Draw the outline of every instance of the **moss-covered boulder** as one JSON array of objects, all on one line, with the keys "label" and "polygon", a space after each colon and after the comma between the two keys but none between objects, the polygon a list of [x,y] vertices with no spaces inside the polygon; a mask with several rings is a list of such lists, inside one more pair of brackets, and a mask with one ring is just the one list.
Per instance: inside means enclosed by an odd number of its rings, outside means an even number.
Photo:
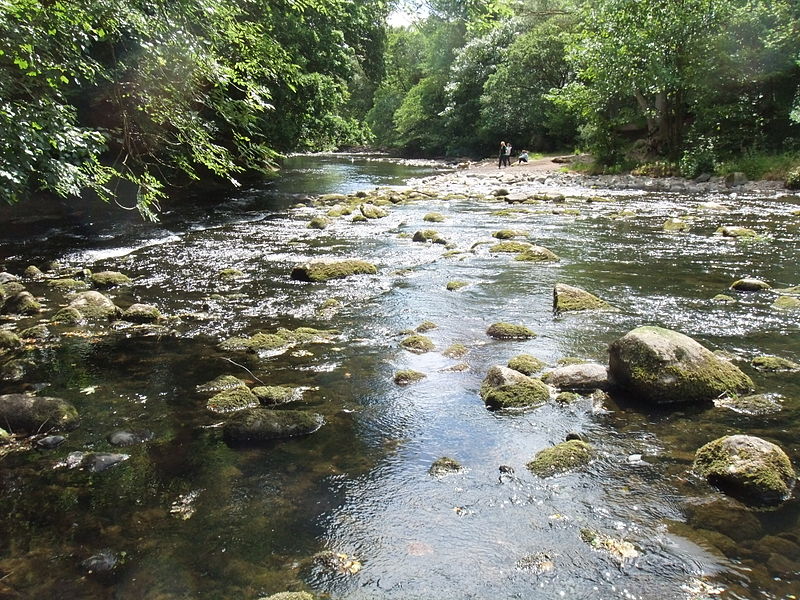
[{"label": "moss-covered boulder", "polygon": [[469,283],[464,281],[457,280],[453,280],[446,283],[446,289],[449,291],[456,291],[461,289],[469,285]]},{"label": "moss-covered boulder", "polygon": [[424,333],[438,328],[437,324],[431,321],[425,321],[415,328],[416,333]]},{"label": "moss-covered boulder", "polygon": [[744,292],[759,291],[772,288],[767,282],[754,278],[743,278],[733,282],[730,287],[731,289]]},{"label": "moss-covered boulder", "polygon": [[550,390],[543,382],[506,367],[495,365],[489,369],[480,389],[480,397],[488,408],[495,410],[513,408],[529,408],[541,406],[549,400]]},{"label": "moss-covered boulder", "polygon": [[569,440],[539,451],[531,461],[526,465],[529,470],[540,477],[547,477],[573,470],[585,466],[592,460],[594,453],[592,446],[585,442],[578,440]]},{"label": "moss-covered boulder", "polygon": [[336,205],[327,211],[326,216],[333,218],[350,215],[353,213],[353,209],[349,206],[345,205]]},{"label": "moss-covered boulder", "polygon": [[502,240],[510,240],[516,237],[524,236],[524,233],[513,230],[507,229],[502,229],[504,230],[495,231],[492,235],[494,238]]},{"label": "moss-covered boulder", "polygon": [[489,326],[486,333],[490,337],[503,340],[514,339],[530,339],[536,337],[537,334],[527,327],[523,325],[514,324],[505,322],[498,322]]},{"label": "moss-covered boulder", "polygon": [[717,304],[721,304],[725,305],[730,304],[734,304],[738,301],[733,297],[726,294],[718,294],[711,298],[711,302]]},{"label": "moss-covered boulder", "polygon": [[299,400],[302,398],[303,390],[300,388],[289,386],[257,386],[252,389],[252,393],[256,396],[261,404],[265,406],[271,406],[283,404]]},{"label": "moss-covered boulder", "polygon": [[519,372],[529,376],[544,369],[546,365],[544,362],[533,356],[528,354],[521,354],[511,358],[507,364],[508,368]]},{"label": "moss-covered boulder", "polygon": [[433,462],[428,472],[430,476],[439,477],[460,472],[463,470],[462,465],[454,459],[445,456],[440,458]]},{"label": "moss-covered boulder", "polygon": [[434,222],[436,223],[445,221],[445,216],[440,213],[435,212],[431,212],[424,215],[423,220],[427,222]]},{"label": "moss-covered boulder", "polygon": [[680,218],[673,217],[667,219],[662,226],[663,231],[668,232],[682,232],[687,231],[691,228],[688,222]]},{"label": "moss-covered boulder", "polygon": [[247,387],[244,381],[232,375],[220,375],[214,379],[203,384],[199,384],[195,388],[197,392],[207,394],[215,394],[224,391],[231,390],[236,388]]},{"label": "moss-covered boulder", "polygon": [[22,291],[8,297],[2,305],[2,313],[6,314],[29,315],[38,314],[41,310],[41,306],[31,293],[27,291]]},{"label": "moss-covered boulder", "polygon": [[37,266],[33,265],[28,265],[23,272],[23,277],[30,279],[41,279],[45,274]]},{"label": "moss-covered boulder", "polygon": [[598,297],[580,288],[560,283],[555,285],[553,293],[553,309],[555,313],[571,312],[589,310],[600,310],[609,309],[610,305],[606,302]]},{"label": "moss-covered boulder", "polygon": [[22,346],[22,341],[16,333],[5,329],[0,329],[0,352],[8,351],[17,349]]},{"label": "moss-covered boulder", "polygon": [[435,230],[430,229],[428,230],[421,230],[417,231],[413,234],[412,241],[424,243],[428,242],[445,245],[447,244],[447,240],[443,237]]},{"label": "moss-covered boulder", "polygon": [[396,384],[403,386],[418,382],[427,376],[423,373],[409,369],[405,369],[396,372],[393,379]]},{"label": "moss-covered boulder", "polygon": [[329,219],[323,216],[317,215],[312,218],[307,225],[307,228],[321,230],[327,228],[330,223]]},{"label": "moss-covered boulder", "polygon": [[694,471],[706,478],[708,482],[730,495],[748,504],[758,506],[772,506],[780,504],[789,497],[796,481],[796,476],[788,457],[779,446],[755,436],[743,435],[734,435],[723,437],[708,443],[697,451],[693,465]]},{"label": "moss-covered boulder", "polygon": [[388,211],[373,204],[362,204],[358,207],[360,212],[366,219],[378,219],[386,217],[390,214]]},{"label": "moss-covered boulder", "polygon": [[81,322],[83,319],[81,312],[75,308],[71,307],[66,307],[56,312],[50,319],[52,323],[57,324],[70,325],[75,325]]},{"label": "moss-covered boulder", "polygon": [[780,296],[773,302],[772,307],[778,310],[787,311],[793,311],[800,310],[800,298],[793,296],[785,295]]},{"label": "moss-covered boulder", "polygon": [[445,357],[453,359],[458,359],[462,358],[468,354],[469,350],[465,345],[458,343],[454,343],[444,350],[442,353]]},{"label": "moss-covered boulder", "polygon": [[720,235],[724,237],[739,238],[749,238],[756,237],[758,234],[753,230],[748,228],[737,226],[723,226],[718,228],[715,232],[716,235]]},{"label": "moss-covered boulder", "polygon": [[790,372],[795,372],[800,371],[800,364],[794,362],[784,358],[773,356],[760,356],[755,358],[751,361],[751,365],[758,370],[768,372],[777,372],[781,371]]},{"label": "moss-covered boulder", "polygon": [[31,339],[39,341],[48,339],[52,334],[45,324],[41,323],[22,330],[19,333],[20,338],[27,339]]},{"label": "moss-covered boulder", "polygon": [[130,284],[131,280],[128,276],[122,273],[114,271],[102,271],[91,275],[90,280],[95,287],[102,288],[109,288],[117,286]]},{"label": "moss-covered boulder", "polygon": [[356,213],[358,214],[353,215],[352,220],[351,218],[352,223],[365,223],[369,221],[369,219],[360,213]]},{"label": "moss-covered boulder", "polygon": [[426,336],[419,334],[415,334],[407,337],[401,341],[400,345],[407,350],[417,353],[424,353],[432,351],[435,349],[434,343]]},{"label": "moss-covered boulder", "polygon": [[136,303],[127,308],[122,314],[121,318],[126,321],[137,323],[155,323],[163,318],[157,307],[147,304]]},{"label": "moss-covered boulder", "polygon": [[223,425],[223,437],[228,444],[256,444],[281,439],[311,434],[319,429],[323,423],[323,418],[319,415],[308,411],[288,410],[273,410],[259,407],[246,409],[238,412]]},{"label": "moss-covered boulder", "polygon": [[560,261],[560,257],[545,247],[537,245],[531,245],[516,256],[514,260],[528,262],[555,262]]},{"label": "moss-covered boulder", "polygon": [[291,278],[295,280],[310,282],[325,282],[330,280],[344,278],[355,275],[368,274],[377,274],[377,269],[375,265],[366,261],[353,259],[349,260],[321,259],[317,259],[295,266],[291,273]]},{"label": "moss-covered boulder", "polygon": [[749,392],[754,386],[752,380],[734,365],[722,359],[690,337],[675,331],[653,326],[636,328],[610,345],[608,370],[610,383],[627,391],[643,401],[660,404],[709,402],[724,394],[740,394]]},{"label": "moss-covered boulder", "polygon": [[505,240],[493,245],[489,248],[490,252],[497,253],[522,253],[530,250],[533,246],[532,244],[525,242]]},{"label": "moss-covered boulder", "polygon": [[110,298],[97,291],[88,291],[79,293],[69,304],[69,307],[77,310],[83,318],[92,319],[108,319],[116,317],[121,311],[113,302]]},{"label": "moss-covered boulder", "polygon": [[294,330],[280,328],[272,333],[260,331],[249,337],[235,337],[227,339],[219,344],[219,348],[224,351],[240,351],[260,353],[281,351],[299,343],[320,343],[329,342],[339,332],[335,330],[322,330],[305,327],[300,327]]},{"label": "moss-covered boulder", "polygon": [[208,400],[207,407],[210,411],[217,413],[228,413],[259,405],[259,400],[251,390],[244,386],[233,388],[217,393]]},{"label": "moss-covered boulder", "polygon": [[243,278],[245,274],[241,270],[234,268],[225,268],[220,270],[219,270],[217,274],[220,279],[224,281],[232,281],[238,279]]},{"label": "moss-covered boulder", "polygon": [[87,281],[70,278],[61,278],[59,279],[53,279],[46,282],[48,286],[59,290],[66,291],[86,290],[89,286]]},{"label": "moss-covered boulder", "polygon": [[560,367],[546,374],[542,378],[547,384],[564,391],[582,391],[586,392],[598,389],[608,389],[608,381],[607,370],[605,366],[595,363],[585,363]]},{"label": "moss-covered boulder", "polygon": [[76,408],[69,402],[63,399],[54,397],[40,397],[23,394],[0,395],[0,421],[7,430],[13,433],[20,433],[33,434],[51,431],[70,430],[76,428],[79,424],[79,417]]}]

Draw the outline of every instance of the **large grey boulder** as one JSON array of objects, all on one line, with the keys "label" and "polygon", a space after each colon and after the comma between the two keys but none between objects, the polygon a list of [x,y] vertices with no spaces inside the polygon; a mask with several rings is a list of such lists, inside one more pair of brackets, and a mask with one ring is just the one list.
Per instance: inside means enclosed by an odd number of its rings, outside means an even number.
[{"label": "large grey boulder", "polygon": [[721,490],[746,503],[759,506],[767,506],[780,504],[790,496],[796,480],[796,475],[788,457],[779,446],[758,437],[746,435],[734,435],[723,437],[708,443],[697,451],[693,466],[695,471]]},{"label": "large grey boulder", "polygon": [[596,389],[606,389],[608,386],[608,376],[606,367],[596,363],[585,363],[583,364],[574,364],[560,367],[546,374],[543,379],[548,384],[561,390],[572,391],[592,391]]},{"label": "large grey boulder", "polygon": [[659,404],[689,402],[707,402],[726,394],[739,394],[748,392],[754,388],[752,380],[734,365],[722,359],[691,338],[681,333],[659,327],[645,326],[633,330],[609,346],[609,382],[649,402]]},{"label": "large grey boulder", "polygon": [[73,405],[67,401],[59,398],[30,396],[25,394],[8,394],[0,396],[0,423],[6,429],[14,433],[22,433],[33,434],[52,431],[75,429],[79,423],[79,417],[77,411]]}]

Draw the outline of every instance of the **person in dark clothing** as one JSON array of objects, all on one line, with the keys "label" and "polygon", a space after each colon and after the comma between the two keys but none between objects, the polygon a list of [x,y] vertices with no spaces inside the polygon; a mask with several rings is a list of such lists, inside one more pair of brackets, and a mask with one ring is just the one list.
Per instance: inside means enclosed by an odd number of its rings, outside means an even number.
[{"label": "person in dark clothing", "polygon": [[501,141],[499,151],[499,157],[498,168],[504,167],[506,160],[506,145],[505,141]]}]

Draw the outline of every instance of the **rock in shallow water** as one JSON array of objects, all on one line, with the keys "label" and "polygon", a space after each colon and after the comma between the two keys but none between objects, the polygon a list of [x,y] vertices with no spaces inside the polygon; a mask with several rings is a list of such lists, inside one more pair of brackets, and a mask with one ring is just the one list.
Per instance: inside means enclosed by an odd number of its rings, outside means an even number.
[{"label": "rock in shallow water", "polygon": [[741,435],[723,437],[708,443],[697,451],[693,465],[693,469],[710,483],[732,496],[748,504],[759,506],[770,506],[779,504],[788,498],[795,484],[796,476],[788,457],[779,446],[755,436]]},{"label": "rock in shallow water", "polygon": [[154,435],[151,431],[140,431],[136,432],[126,431],[115,431],[107,436],[107,441],[112,445],[120,447],[124,447],[136,445],[153,439]]},{"label": "rock in shallow water", "polygon": [[232,444],[261,443],[279,439],[311,434],[319,429],[324,422],[321,415],[305,411],[291,410],[272,410],[261,408],[253,408],[240,411],[223,425],[223,435],[226,442]]},{"label": "rock in shallow water", "polygon": [[547,373],[542,379],[548,384],[565,391],[592,391],[596,389],[607,389],[608,385],[608,379],[607,370],[605,366],[595,363],[586,363],[584,364],[578,364],[561,367]]},{"label": "rock in shallow water", "polygon": [[11,432],[32,434],[50,431],[69,430],[76,428],[79,424],[79,417],[77,411],[73,405],[67,401],[59,398],[30,396],[23,394],[8,394],[0,396],[0,423]]},{"label": "rock in shallow water", "polygon": [[609,345],[609,382],[631,393],[643,401],[660,404],[695,402],[709,402],[724,394],[741,394],[752,390],[754,386],[752,380],[734,365],[720,358],[687,335],[659,327],[647,326],[635,329]]}]

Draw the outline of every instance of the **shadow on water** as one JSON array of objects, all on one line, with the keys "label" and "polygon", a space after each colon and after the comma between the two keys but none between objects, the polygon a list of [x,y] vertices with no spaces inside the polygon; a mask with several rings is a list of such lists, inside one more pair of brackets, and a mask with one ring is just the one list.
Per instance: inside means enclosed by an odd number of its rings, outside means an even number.
[{"label": "shadow on water", "polygon": [[[766,294],[740,295],[734,305],[708,302],[735,278],[753,274],[783,286],[799,284],[797,230],[785,203],[741,196],[723,216],[696,210],[701,198],[606,193],[609,203],[583,203],[603,190],[574,190],[578,215],[554,211],[546,205],[500,214],[501,204],[461,196],[393,206],[388,217],[360,225],[341,218],[322,231],[306,228],[317,209],[305,199],[309,194],[353,192],[434,172],[432,168],[358,157],[305,156],[291,159],[283,180],[230,199],[167,212],[159,225],[107,222],[90,236],[58,231],[30,242],[3,245],[7,268],[19,274],[29,264],[57,258],[64,269],[123,270],[134,284],[107,291],[117,304],[154,303],[169,320],[155,327],[102,323],[72,327],[47,323],[50,336],[4,360],[0,394],[32,390],[74,402],[83,423],[58,448],[12,452],[0,457],[0,598],[256,598],[279,591],[305,589],[340,599],[483,598],[782,598],[793,592],[800,560],[800,504],[795,498],[773,511],[754,512],[721,495],[690,474],[695,448],[721,435],[743,431],[775,441],[799,461],[800,379],[796,373],[761,373],[748,366],[753,357],[767,353],[800,362],[797,313],[777,313]],[[532,354],[551,366],[568,356],[605,362],[607,343],[642,323],[678,329],[731,356],[782,408],[774,414],[751,415],[709,406],[659,412],[618,396],[515,413],[487,412],[477,394],[487,369],[520,353]],[[292,385],[305,390],[290,406],[321,413],[326,424],[315,434],[256,447],[229,447],[221,437],[223,416],[209,412],[199,386],[221,375],[234,375],[250,385]],[[537,451],[564,440],[573,431],[588,437],[598,456],[586,470],[541,480],[524,467]],[[275,355],[221,351],[217,344],[232,336],[301,326],[337,330],[332,339],[297,344]],[[290,280],[291,265],[319,256],[369,257],[379,274],[314,285]],[[493,231],[513,228],[562,257],[559,263],[522,263],[487,249]],[[553,317],[552,288],[558,281],[583,287],[611,302],[617,311]],[[500,321],[526,324],[539,334],[529,341],[495,341],[485,335],[488,325]],[[446,219],[434,225],[459,251],[410,241],[432,210]],[[71,467],[76,452],[126,454],[127,459],[101,472]],[[398,348],[401,338],[427,319],[435,352],[412,354]],[[711,235],[717,226],[732,222],[764,232],[763,238],[747,245]],[[49,317],[69,297],[40,281],[25,281]],[[458,459],[465,470],[439,479],[427,473],[432,462],[443,455]],[[632,552],[625,560],[586,542],[587,531],[597,532]],[[692,214],[692,231],[675,236],[660,230],[666,216]],[[122,448],[110,445],[108,435],[119,430],[145,434],[146,442]],[[404,388],[391,381],[400,368],[424,372],[424,380]],[[441,352],[455,342],[468,348],[464,359],[449,359]],[[36,323],[38,316],[3,323],[18,332]],[[469,284],[455,293],[445,289],[453,279]],[[311,559],[322,550],[334,551],[328,562]],[[240,275],[225,280],[220,270],[237,269]]]}]

